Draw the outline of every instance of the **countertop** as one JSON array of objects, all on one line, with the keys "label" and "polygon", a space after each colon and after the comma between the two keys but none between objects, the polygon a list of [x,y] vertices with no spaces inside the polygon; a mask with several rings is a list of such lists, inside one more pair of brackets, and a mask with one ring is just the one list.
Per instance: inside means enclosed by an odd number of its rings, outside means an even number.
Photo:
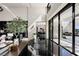
[{"label": "countertop", "polygon": [[12,44],[13,43],[9,43],[3,42],[5,43],[0,43],[1,46],[2,44],[2,47],[0,47],[0,50]]},{"label": "countertop", "polygon": [[18,56],[26,45],[27,45],[30,40],[28,40],[24,41],[26,40],[22,41],[18,47],[18,50],[14,52],[8,51],[10,52],[5,55],[7,56]]}]

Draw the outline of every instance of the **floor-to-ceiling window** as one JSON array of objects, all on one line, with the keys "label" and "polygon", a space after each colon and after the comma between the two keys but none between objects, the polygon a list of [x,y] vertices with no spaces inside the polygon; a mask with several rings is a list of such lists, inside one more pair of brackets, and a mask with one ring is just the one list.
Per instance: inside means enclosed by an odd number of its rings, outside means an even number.
[{"label": "floor-to-ceiling window", "polygon": [[53,41],[57,43],[58,43],[58,17],[57,15],[54,19],[53,17]]},{"label": "floor-to-ceiling window", "polygon": [[[53,45],[52,43],[53,49],[50,45],[50,49],[51,47],[53,51],[53,55],[54,55],[58,56],[56,55],[65,56],[79,55],[79,44],[78,40],[79,32],[79,22],[78,18],[79,14],[78,16],[79,12],[79,9],[78,11],[79,7],[79,4],[70,3],[68,4],[63,8],[53,17],[52,18],[53,22],[51,26],[53,26],[52,28],[53,32],[52,30],[52,34],[49,35],[49,38],[51,35],[53,39],[52,40]],[[49,32],[50,33],[51,33],[50,29]],[[74,30],[75,28],[75,32]]]},{"label": "floor-to-ceiling window", "polygon": [[[58,15],[56,15],[53,19],[53,33],[52,31],[53,35],[53,43],[54,41],[53,46],[53,54],[54,56],[58,56],[58,44],[57,46],[58,42]],[[56,43],[57,43],[57,44],[56,45]]]},{"label": "floor-to-ceiling window", "polygon": [[48,48],[49,52],[48,50],[49,54],[49,55],[53,55],[52,52],[53,52],[52,49],[52,18],[49,22],[49,33],[50,31],[49,36],[49,41],[48,45],[49,44]]},{"label": "floor-to-ceiling window", "polygon": [[79,55],[79,4],[77,4],[79,3],[75,4],[75,53]]},{"label": "floor-to-ceiling window", "polygon": [[64,46],[65,48],[71,51],[72,51],[72,7],[69,8],[61,13],[60,16],[60,45]]}]

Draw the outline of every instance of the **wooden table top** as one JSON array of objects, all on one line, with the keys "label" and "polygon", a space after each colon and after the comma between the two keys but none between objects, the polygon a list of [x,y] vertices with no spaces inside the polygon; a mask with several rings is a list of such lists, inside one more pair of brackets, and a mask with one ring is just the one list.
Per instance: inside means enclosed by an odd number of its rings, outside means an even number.
[{"label": "wooden table top", "polygon": [[10,52],[5,55],[7,56],[18,56],[26,45],[27,45],[29,41],[22,41],[18,47],[18,50],[14,52],[8,51]]}]

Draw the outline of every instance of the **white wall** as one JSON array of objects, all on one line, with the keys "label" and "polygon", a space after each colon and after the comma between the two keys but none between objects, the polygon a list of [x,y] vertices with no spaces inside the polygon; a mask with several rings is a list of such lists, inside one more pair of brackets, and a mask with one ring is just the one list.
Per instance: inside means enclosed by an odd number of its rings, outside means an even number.
[{"label": "white wall", "polygon": [[[29,39],[33,39],[33,33],[36,33],[36,22],[39,21],[45,21],[44,17],[45,19],[45,16],[44,16],[46,12],[46,8],[44,7],[31,7],[33,8],[28,8],[28,27],[29,25],[28,32],[28,37]],[[33,25],[34,27],[31,29],[31,28]]]},{"label": "white wall", "polygon": [[28,17],[29,21],[28,19],[29,25],[28,23],[29,27],[38,17],[39,19],[39,16],[45,15],[46,11],[45,7],[31,7],[33,8],[28,8]]},{"label": "white wall", "polygon": [[36,33],[36,24],[38,21],[42,21],[42,16],[39,16],[28,28],[28,39],[33,39],[33,37],[34,39],[33,34]]}]

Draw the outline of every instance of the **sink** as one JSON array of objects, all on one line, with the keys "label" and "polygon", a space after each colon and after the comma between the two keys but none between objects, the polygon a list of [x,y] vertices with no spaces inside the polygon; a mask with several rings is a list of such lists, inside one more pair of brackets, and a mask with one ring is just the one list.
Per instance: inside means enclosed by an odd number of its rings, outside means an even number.
[{"label": "sink", "polygon": [[6,46],[6,44],[4,43],[0,43],[0,48],[2,48]]}]

